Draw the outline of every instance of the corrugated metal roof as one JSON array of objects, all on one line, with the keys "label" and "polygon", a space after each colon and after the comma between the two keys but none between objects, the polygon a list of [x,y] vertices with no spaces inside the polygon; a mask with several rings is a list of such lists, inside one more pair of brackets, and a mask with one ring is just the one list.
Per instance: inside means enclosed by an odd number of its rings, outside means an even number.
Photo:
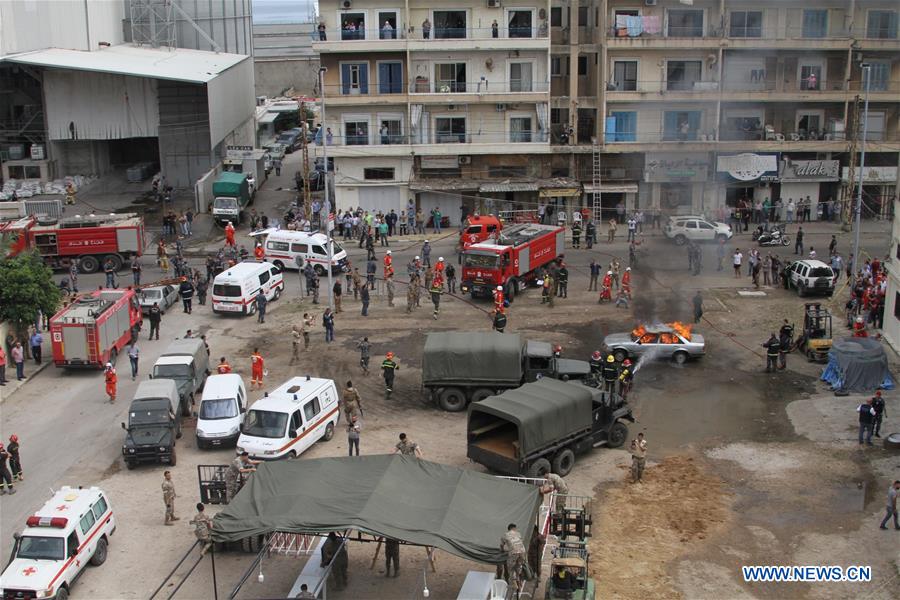
[{"label": "corrugated metal roof", "polygon": [[1,61],[73,70],[100,72],[196,83],[207,83],[228,69],[251,57],[244,55],[183,49],[164,50],[123,45],[118,45],[94,51],[87,51],[53,48],[2,57]]},{"label": "corrugated metal roof", "polygon": [[479,187],[479,192],[520,192],[535,191],[539,190],[537,182],[515,182],[505,181],[507,182],[485,183]]}]

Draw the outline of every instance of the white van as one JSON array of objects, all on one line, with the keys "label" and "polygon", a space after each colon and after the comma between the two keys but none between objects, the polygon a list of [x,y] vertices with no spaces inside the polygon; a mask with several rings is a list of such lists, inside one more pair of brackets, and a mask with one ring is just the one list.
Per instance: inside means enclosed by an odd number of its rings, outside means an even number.
[{"label": "white van", "polygon": [[254,459],[271,460],[284,457],[291,458],[298,456],[320,439],[327,441],[332,438],[339,418],[338,395],[335,383],[331,379],[294,377],[254,403],[246,415],[237,444],[237,453],[245,451]]},{"label": "white van", "polygon": [[247,394],[241,375],[231,373],[210,376],[206,381],[199,407],[196,429],[196,442],[198,448],[234,446],[240,434],[240,426],[243,420],[247,405]]},{"label": "white van", "polygon": [[[312,264],[319,275],[324,277],[328,261],[327,250],[328,236],[322,233],[313,233],[290,230],[274,230],[269,233],[264,244],[265,258],[281,269],[298,269],[297,257],[302,258],[304,266],[307,262]],[[336,240],[333,244],[333,253],[331,265],[333,274],[338,274],[345,269],[347,261],[347,253]]]},{"label": "white van", "polygon": [[241,313],[245,315],[254,314],[256,310],[256,298],[259,293],[264,293],[267,300],[277,300],[283,291],[285,286],[281,269],[268,262],[254,262],[246,261],[237,264],[216,276],[213,283],[212,296],[212,306],[213,312]]}]

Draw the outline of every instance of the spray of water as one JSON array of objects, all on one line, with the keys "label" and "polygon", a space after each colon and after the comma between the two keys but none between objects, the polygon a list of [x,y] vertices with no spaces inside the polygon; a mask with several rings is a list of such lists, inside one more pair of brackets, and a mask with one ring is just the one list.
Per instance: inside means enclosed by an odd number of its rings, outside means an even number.
[{"label": "spray of water", "polygon": [[657,346],[648,349],[639,356],[635,365],[634,366],[633,375],[636,375],[643,366],[648,362],[656,360],[662,353],[663,349]]}]

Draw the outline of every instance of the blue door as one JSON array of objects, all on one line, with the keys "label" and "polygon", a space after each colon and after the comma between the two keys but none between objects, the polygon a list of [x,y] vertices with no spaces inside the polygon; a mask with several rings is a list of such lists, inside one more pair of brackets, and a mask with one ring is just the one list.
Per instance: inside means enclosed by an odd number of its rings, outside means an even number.
[{"label": "blue door", "polygon": [[391,94],[402,93],[402,62],[382,62],[378,64],[378,85],[380,94]]},{"label": "blue door", "polygon": [[368,94],[368,63],[354,63],[352,64],[341,64],[341,86],[343,95],[352,94]]}]

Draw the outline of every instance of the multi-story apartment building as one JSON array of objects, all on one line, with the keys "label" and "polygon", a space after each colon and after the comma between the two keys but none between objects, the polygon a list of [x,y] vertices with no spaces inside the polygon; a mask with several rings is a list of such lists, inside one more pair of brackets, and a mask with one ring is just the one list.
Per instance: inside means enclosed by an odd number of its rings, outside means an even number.
[{"label": "multi-story apartment building", "polygon": [[337,207],[396,208],[413,198],[426,210],[441,203],[444,214],[455,216],[460,201],[497,210],[534,208],[539,202],[581,204],[611,210],[621,202],[631,209],[720,214],[741,199],[781,198],[842,199],[852,155],[860,149],[861,133],[857,133],[864,83],[862,64],[868,65],[870,102],[866,162],[882,178],[865,187],[868,209],[890,212],[900,151],[900,52],[897,3],[889,0],[824,0],[812,6],[799,0],[554,0],[546,2],[507,0],[438,0],[438,7],[416,0],[407,0],[403,8],[385,8],[386,0],[323,0],[320,4],[323,38],[313,44],[325,68],[326,125],[332,132]]}]

